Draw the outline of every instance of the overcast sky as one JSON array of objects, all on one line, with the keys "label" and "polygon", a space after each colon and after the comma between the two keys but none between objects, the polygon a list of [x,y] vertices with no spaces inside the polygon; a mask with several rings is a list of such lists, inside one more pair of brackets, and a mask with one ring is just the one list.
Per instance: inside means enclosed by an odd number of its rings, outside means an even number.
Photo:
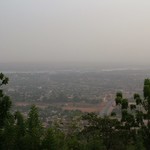
[{"label": "overcast sky", "polygon": [[78,62],[76,61],[85,62],[126,62],[145,62],[150,63],[150,0],[0,0],[0,62],[52,62],[50,61],[58,62],[68,61]]}]

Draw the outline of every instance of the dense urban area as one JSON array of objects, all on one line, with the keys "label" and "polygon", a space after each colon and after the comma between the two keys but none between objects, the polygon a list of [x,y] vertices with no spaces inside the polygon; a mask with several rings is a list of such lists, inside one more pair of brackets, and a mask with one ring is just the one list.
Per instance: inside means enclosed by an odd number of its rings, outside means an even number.
[{"label": "dense urban area", "polygon": [[83,113],[90,112],[94,112],[103,116],[108,115],[113,111],[117,111],[115,105],[114,106],[115,95],[117,91],[121,91],[124,95],[126,97],[131,101],[133,100],[133,94],[138,93],[142,94],[143,87],[143,81],[150,73],[150,71],[146,70],[111,70],[106,70],[92,72],[84,71],[65,71],[37,72],[5,73],[9,78],[9,84],[5,88],[6,93],[10,96],[13,102],[13,111],[19,110],[20,111],[27,115],[29,109],[32,104],[36,104],[38,106],[42,120],[44,121],[46,126],[51,122],[55,122],[59,120],[65,120],[70,117],[79,116]]}]

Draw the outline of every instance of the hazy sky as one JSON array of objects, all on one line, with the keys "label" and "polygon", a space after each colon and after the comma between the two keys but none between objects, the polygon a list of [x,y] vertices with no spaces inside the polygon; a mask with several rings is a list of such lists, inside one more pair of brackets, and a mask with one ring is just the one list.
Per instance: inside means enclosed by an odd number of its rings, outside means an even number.
[{"label": "hazy sky", "polygon": [[48,62],[75,61],[91,62],[96,61],[111,62],[128,61],[132,63],[135,62],[145,62],[150,63],[150,0],[0,0],[0,62]]}]

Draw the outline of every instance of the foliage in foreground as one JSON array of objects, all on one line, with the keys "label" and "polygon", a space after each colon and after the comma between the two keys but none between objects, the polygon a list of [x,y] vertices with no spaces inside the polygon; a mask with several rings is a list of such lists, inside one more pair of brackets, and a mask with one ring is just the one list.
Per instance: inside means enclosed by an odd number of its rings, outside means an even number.
[{"label": "foliage in foreground", "polygon": [[127,99],[123,98],[122,92],[118,92],[115,99],[116,103],[121,109],[120,119],[117,118],[115,113],[112,113],[112,116],[102,118],[97,115],[93,113],[88,114],[84,115],[80,121],[82,122],[82,126],[80,128],[76,128],[76,125],[72,125],[69,129],[63,130],[57,126],[46,128],[43,127],[39,117],[38,110],[34,105],[31,108],[27,117],[27,119],[18,111],[13,114],[10,112],[11,104],[10,98],[3,93],[2,86],[8,83],[8,78],[1,73],[0,76],[0,150],[149,150],[150,148],[150,84],[150,80],[145,78],[143,91],[144,99],[138,94],[134,94],[135,104],[129,104]]}]

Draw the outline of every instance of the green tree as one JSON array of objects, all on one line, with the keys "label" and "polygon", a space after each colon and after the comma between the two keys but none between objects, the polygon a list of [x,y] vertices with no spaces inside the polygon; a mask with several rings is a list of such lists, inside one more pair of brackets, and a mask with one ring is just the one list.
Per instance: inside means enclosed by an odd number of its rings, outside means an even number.
[{"label": "green tree", "polygon": [[12,103],[10,99],[7,95],[4,94],[2,87],[8,83],[8,79],[4,74],[0,73],[0,149],[5,149],[5,150],[9,149],[13,149],[14,143],[15,132],[14,131],[14,118],[10,111]]},{"label": "green tree", "polygon": [[131,103],[130,108],[131,110],[135,110],[136,109],[136,105],[132,104]]},{"label": "green tree", "polygon": [[146,106],[145,107],[147,111],[148,125],[149,129],[150,127],[150,79],[145,79],[144,84],[144,88],[143,93],[144,91],[145,104]]},{"label": "green tree", "polygon": [[123,99],[121,105],[122,105],[122,109],[127,109],[128,107],[128,100],[127,99]]},{"label": "green tree", "polygon": [[[83,131],[82,131],[84,135],[88,137],[87,141],[89,144],[89,139],[91,142],[91,138],[95,140],[96,141],[102,141],[99,144],[101,145],[101,149],[110,150],[117,150],[117,146],[119,150],[120,145],[121,145],[122,149],[123,150],[125,149],[126,145],[123,143],[129,140],[125,139],[127,140],[121,140],[126,138],[125,133],[121,133],[120,130],[120,122],[116,119],[111,119],[108,117],[101,118],[95,114],[91,113],[93,114],[88,114],[83,117],[84,120],[88,121],[87,126],[86,125]],[[125,138],[120,138],[123,137]],[[119,143],[119,146],[116,145],[118,145]]]},{"label": "green tree", "polygon": [[18,111],[17,112],[16,111],[14,115],[15,117],[15,133],[16,131],[15,135],[16,133],[15,142],[15,148],[16,150],[25,149],[23,148],[24,142],[24,138],[26,133],[26,129],[25,122],[23,115]]},{"label": "green tree", "polygon": [[123,96],[122,92],[117,92],[116,94],[116,98],[117,97],[123,98]]},{"label": "green tree", "polygon": [[3,128],[6,120],[8,121],[7,119],[9,118],[10,114],[10,110],[12,103],[13,102],[11,102],[9,97],[3,93],[2,86],[7,84],[8,82],[8,78],[3,75],[5,74],[0,73],[0,128]]},{"label": "green tree", "polygon": [[39,150],[41,145],[41,140],[43,132],[43,129],[41,121],[40,121],[37,107],[34,105],[32,106],[31,107],[30,112],[29,112],[27,120],[27,133],[25,138],[27,147],[29,148],[27,149],[34,150]]},{"label": "green tree", "polygon": [[122,101],[122,98],[120,97],[116,97],[115,99],[116,105],[121,105]]},{"label": "green tree", "polygon": [[55,134],[53,129],[49,128],[48,130],[47,128],[45,135],[44,134],[44,139],[42,141],[42,149],[47,150],[56,150],[57,146],[56,145],[56,141]]},{"label": "green tree", "polygon": [[134,99],[140,98],[140,95],[137,93],[134,94]]}]

